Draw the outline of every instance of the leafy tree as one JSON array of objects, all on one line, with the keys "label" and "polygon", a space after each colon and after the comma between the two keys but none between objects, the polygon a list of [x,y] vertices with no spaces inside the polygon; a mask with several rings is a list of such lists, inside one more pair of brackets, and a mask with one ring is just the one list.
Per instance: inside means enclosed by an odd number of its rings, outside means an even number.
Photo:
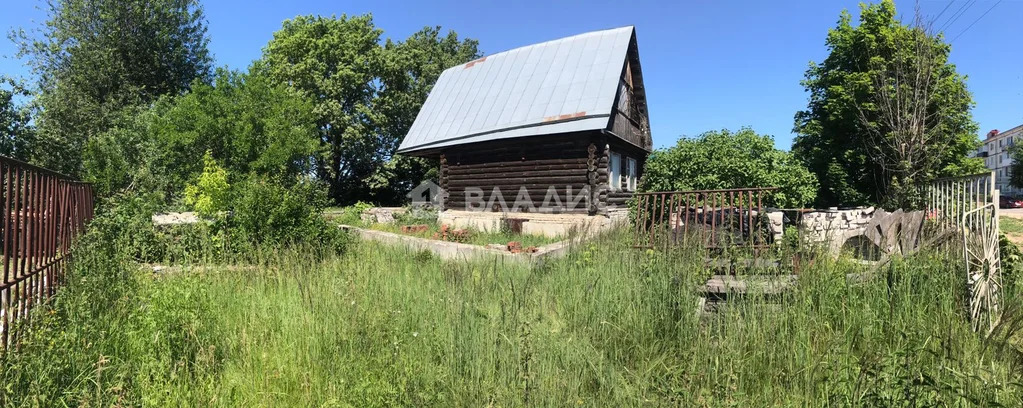
[{"label": "leafy tree", "polygon": [[1014,144],[1008,148],[1011,163],[1009,167],[1010,176],[1009,183],[1012,187],[1019,188],[1023,188],[1023,144]]},{"label": "leafy tree", "polygon": [[39,81],[38,102],[42,109],[38,121],[40,146],[35,151],[34,161],[45,166],[78,175],[82,169],[81,152],[90,139],[106,131],[123,119],[125,108],[148,103],[163,95],[176,95],[187,89],[194,79],[208,80],[212,61],[208,48],[204,14],[197,0],[47,0],[48,20],[31,35],[22,30],[12,35],[19,43],[19,57],[29,57],[30,64]]},{"label": "leafy tree", "polygon": [[[34,130],[30,123],[31,116],[28,107],[17,105],[14,100],[15,96],[27,96],[27,92],[17,83],[11,79],[0,76],[0,155],[6,156],[22,160],[27,160],[34,137]],[[5,83],[11,88],[6,90],[2,87]]]},{"label": "leafy tree", "polygon": [[[337,202],[350,202],[360,199],[372,199],[374,193],[386,200],[402,196],[416,180],[409,180],[425,173],[430,165],[417,160],[397,159],[416,163],[392,163],[394,152],[413,121],[427,94],[443,69],[476,58],[478,54],[476,40],[459,40],[453,31],[441,37],[439,28],[427,28],[415,34],[406,41],[380,43],[382,31],[374,26],[371,16],[342,17],[302,16],[286,21],[263,50],[263,55],[254,68],[278,82],[292,86],[314,101],[320,137],[326,154],[317,161],[317,174],[328,183],[331,197]],[[413,169],[408,174],[401,169]]]},{"label": "leafy tree", "polygon": [[375,167],[369,183],[372,195],[371,201],[393,203],[405,200],[405,195],[425,179],[436,177],[437,165],[436,161],[413,157],[392,155],[410,128],[433,86],[445,69],[479,58],[478,41],[471,39],[460,40],[454,31],[450,31],[445,35],[441,35],[441,27],[426,27],[412,35],[403,42],[394,42],[389,39],[384,44],[382,86],[375,104],[378,111],[377,127],[385,146],[387,162]]},{"label": "leafy tree", "polygon": [[666,191],[761,187],[779,187],[776,191],[765,196],[767,205],[786,208],[801,207],[813,201],[818,187],[816,177],[788,153],[774,148],[773,138],[765,135],[759,135],[749,128],[744,128],[734,133],[727,130],[706,132],[695,138],[681,138],[674,147],[654,151],[646,162],[640,188],[647,191]]},{"label": "leafy tree", "polygon": [[158,100],[151,108],[143,109],[89,142],[85,154],[86,179],[95,182],[102,194],[123,189],[156,190],[171,198],[203,171],[203,162],[199,160],[206,151],[233,176],[248,178],[249,174],[274,178],[285,182],[312,171],[312,158],[318,154],[318,145],[312,104],[302,96],[282,85],[276,85],[261,76],[219,70],[212,85],[196,82],[189,93],[178,97]]},{"label": "leafy tree", "polygon": [[802,83],[810,95],[807,109],[796,114],[793,152],[822,181],[817,204],[824,205],[879,203],[891,207],[912,207],[915,199],[916,185],[937,177],[967,174],[983,170],[983,162],[966,156],[980,145],[976,135],[978,128],[970,111],[974,103],[962,77],[948,61],[950,48],[941,35],[931,35],[919,18],[913,27],[897,21],[894,1],[884,0],[879,4],[861,5],[860,25],[853,27],[849,12],[843,10],[836,28],[829,31],[826,41],[830,54],[821,64],[811,64]]}]

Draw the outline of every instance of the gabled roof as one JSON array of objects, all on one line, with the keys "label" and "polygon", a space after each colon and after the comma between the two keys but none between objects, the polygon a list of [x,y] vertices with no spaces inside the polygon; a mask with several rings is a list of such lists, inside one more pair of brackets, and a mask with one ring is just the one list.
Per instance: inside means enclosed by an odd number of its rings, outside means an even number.
[{"label": "gabled roof", "polygon": [[608,126],[634,28],[629,26],[577,35],[502,52],[447,69],[442,73],[398,149],[398,153],[407,153],[478,142],[526,136],[604,129]]}]

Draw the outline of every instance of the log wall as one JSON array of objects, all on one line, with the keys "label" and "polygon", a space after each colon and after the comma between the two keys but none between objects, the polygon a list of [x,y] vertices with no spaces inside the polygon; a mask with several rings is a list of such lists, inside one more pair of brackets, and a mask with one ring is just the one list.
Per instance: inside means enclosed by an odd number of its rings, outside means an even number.
[{"label": "log wall", "polygon": [[[627,184],[625,177],[627,174],[627,162],[629,157],[637,160],[637,182],[642,176],[647,152],[630,143],[627,143],[612,137],[606,139],[609,149],[604,152],[605,156],[601,170],[603,175],[603,185],[608,186],[601,195],[600,201],[604,206],[605,212],[608,207],[621,208],[627,205],[628,200],[632,198],[634,192],[625,190],[624,188]],[[620,173],[623,177],[622,183],[623,189],[616,191],[609,188],[610,160],[610,155],[612,151],[621,155],[621,164],[622,168]]]},{"label": "log wall", "polygon": [[[622,155],[623,168],[629,156],[637,160],[637,177],[641,175],[647,152],[632,144],[598,132],[583,132],[563,135],[549,135],[459,146],[446,149],[440,154],[440,186],[447,192],[442,208],[456,210],[478,210],[485,207],[487,211],[538,212],[606,214],[608,205],[621,208],[634,193],[629,191],[613,191],[609,189],[610,153],[614,151]],[[552,186],[561,204],[547,196]],[[514,206],[521,193],[528,199],[520,201],[521,206]],[[589,198],[583,198],[586,191],[591,192]],[[544,209],[553,205],[560,208]]]},{"label": "log wall", "polygon": [[[590,204],[592,200],[582,199],[580,195],[599,184],[603,179],[606,184],[606,162],[599,154],[598,142],[602,135],[594,132],[569,134],[564,136],[548,136],[482,143],[457,147],[445,150],[441,157],[440,184],[448,194],[444,201],[444,209],[464,210],[468,204],[477,209],[481,201],[488,204],[488,211],[541,211],[549,190],[552,186],[563,206],[547,212],[564,213],[592,213],[594,209]],[[528,195],[527,205],[513,208],[520,194]],[[547,204],[557,204],[552,196]],[[604,175],[601,180],[600,169],[602,162]]]}]

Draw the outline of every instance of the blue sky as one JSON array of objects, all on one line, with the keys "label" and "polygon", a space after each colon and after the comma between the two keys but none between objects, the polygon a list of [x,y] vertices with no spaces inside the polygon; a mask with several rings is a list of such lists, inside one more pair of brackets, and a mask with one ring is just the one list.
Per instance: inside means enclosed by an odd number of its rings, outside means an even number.
[{"label": "blue sky", "polygon": [[[858,14],[858,2],[813,0],[768,2],[711,0],[666,2],[622,1],[457,2],[448,0],[423,2],[308,0],[276,1],[204,0],[212,49],[217,65],[245,69],[284,20],[300,14],[354,14],[373,13],[376,24],[389,38],[402,39],[425,26],[439,25],[480,41],[481,48],[487,54],[593,30],[629,25],[636,25],[655,146],[670,146],[682,135],[694,136],[707,130],[750,126],[760,133],[774,135],[778,148],[789,149],[794,112],[805,107],[807,95],[799,84],[810,60],[821,61],[826,55],[824,40],[828,29],[834,27],[842,8]],[[951,61],[965,74],[977,105],[973,113],[983,135],[990,129],[1006,130],[1023,122],[1023,0],[920,0],[923,15],[938,17],[936,26],[948,23],[946,38],[953,39]],[[5,0],[0,13],[0,29],[35,26],[45,18],[36,0]],[[21,61],[5,57],[0,60],[0,74],[28,75]],[[899,10],[909,21],[913,14],[914,2],[898,1]],[[0,40],[0,56],[14,55],[14,45],[5,39]],[[961,9],[959,19],[950,20]]]}]

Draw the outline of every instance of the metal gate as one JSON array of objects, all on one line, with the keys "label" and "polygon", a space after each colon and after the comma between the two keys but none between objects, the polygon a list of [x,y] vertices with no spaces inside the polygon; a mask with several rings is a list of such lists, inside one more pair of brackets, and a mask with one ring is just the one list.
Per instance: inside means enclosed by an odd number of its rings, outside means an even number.
[{"label": "metal gate", "polygon": [[984,330],[990,332],[997,324],[1001,316],[1001,298],[1002,294],[1001,261],[999,247],[999,191],[995,187],[995,176],[993,172],[969,176],[937,180],[926,187],[923,192],[928,219],[932,220],[939,231],[949,229],[959,232],[955,235],[961,239],[961,252],[963,257],[969,303],[968,310],[974,331]]},{"label": "metal gate", "polygon": [[16,324],[28,317],[31,307],[49,298],[62,282],[71,242],[84,230],[86,222],[93,217],[94,203],[91,185],[77,181],[56,172],[0,156],[0,191],[3,216],[0,225],[2,232],[3,269],[0,284],[0,349],[10,345]]}]

